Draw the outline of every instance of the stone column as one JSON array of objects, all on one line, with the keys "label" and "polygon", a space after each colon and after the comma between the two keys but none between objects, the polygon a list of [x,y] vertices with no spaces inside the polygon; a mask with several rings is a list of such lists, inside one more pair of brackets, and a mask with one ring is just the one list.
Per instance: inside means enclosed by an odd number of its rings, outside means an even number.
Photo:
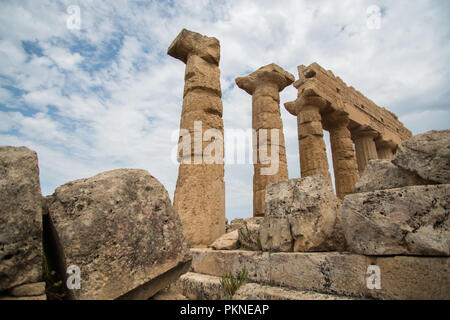
[{"label": "stone column", "polygon": [[375,140],[378,157],[380,159],[384,159],[391,160],[393,159],[394,151],[397,147],[397,144],[392,141],[386,141],[379,139]]},{"label": "stone column", "polygon": [[[287,86],[293,83],[295,77],[274,63],[261,68],[245,77],[236,78],[236,84],[242,89],[252,96],[252,126],[256,133],[254,136],[253,146],[256,157],[254,166],[253,187],[253,216],[264,216],[265,208],[265,191],[267,185],[273,183],[283,180],[288,179],[288,174],[285,145],[280,109],[280,98],[279,93]],[[267,138],[267,144],[260,139],[264,136],[264,131]],[[278,137],[278,141],[272,141],[272,134]],[[267,154],[268,159],[264,159]],[[275,155],[277,150],[278,157]]]},{"label": "stone column", "polygon": [[[223,150],[223,125],[219,62],[220,58],[220,44],[217,39],[208,37],[183,29],[170,46],[168,50],[169,55],[184,62],[186,65],[182,112],[180,126],[180,146],[186,137],[183,132],[188,132],[190,138],[188,148],[189,154],[182,157],[183,161],[180,165],[174,198],[174,206],[180,217],[185,235],[191,246],[200,247],[209,245],[220,236],[225,233],[225,196]],[[214,154],[217,160],[212,163],[206,160],[205,155],[211,143],[218,143],[219,148],[214,149]]]},{"label": "stone column", "polygon": [[355,144],[356,154],[359,172],[361,176],[366,166],[370,160],[378,159],[378,156],[374,139],[379,135],[376,131],[370,128],[369,126],[364,125],[359,127],[352,131],[352,138]]},{"label": "stone column", "polygon": [[354,192],[354,187],[359,178],[358,166],[355,154],[355,150],[351,138],[351,133],[348,128],[349,120],[348,115],[334,111],[332,114],[326,116],[325,129],[329,131],[330,135],[330,141],[332,153],[336,191],[336,195],[343,200],[345,196]]},{"label": "stone column", "polygon": [[292,114],[297,116],[300,159],[301,176],[306,177],[322,173],[332,186],[331,177],[329,171],[325,142],[323,138],[323,130],[321,112],[327,105],[327,101],[318,96],[301,96],[297,100],[285,104],[285,108]]}]

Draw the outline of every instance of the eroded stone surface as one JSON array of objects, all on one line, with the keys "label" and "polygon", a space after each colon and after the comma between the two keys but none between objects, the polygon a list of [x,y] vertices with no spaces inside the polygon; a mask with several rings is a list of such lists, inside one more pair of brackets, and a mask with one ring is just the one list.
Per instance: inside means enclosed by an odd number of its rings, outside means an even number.
[{"label": "eroded stone surface", "polygon": [[276,287],[261,285],[254,283],[249,283],[240,287],[233,296],[233,300],[301,300],[351,300],[351,298],[341,296],[324,294],[317,293],[313,292],[303,291],[298,291],[284,288],[280,287]]},{"label": "eroded stone surface", "polygon": [[298,252],[343,250],[346,246],[341,223],[341,207],[340,202],[334,194],[327,180],[321,175],[298,179],[286,180],[269,186],[266,195],[266,213],[264,221],[260,229],[260,237],[263,250],[268,251],[281,251],[285,252],[292,251]]},{"label": "eroded stone surface", "polygon": [[343,226],[349,249],[353,252],[369,255],[411,255],[450,256],[450,185],[439,185],[416,186],[354,194],[346,197],[343,204]]},{"label": "eroded stone surface", "polygon": [[244,226],[246,224],[244,223],[251,224],[255,224],[259,225],[263,222],[264,218],[262,217],[253,217],[249,218],[244,218],[246,219],[241,218],[237,218],[233,220],[228,224],[226,229],[228,233],[232,231],[237,230]]},{"label": "eroded stone surface", "polygon": [[168,48],[168,54],[173,57],[180,60],[186,64],[190,54],[193,55],[198,56],[208,62],[219,65],[220,55],[220,43],[216,38],[204,36],[198,33],[183,29],[180,33]]},{"label": "eroded stone surface", "polygon": [[244,224],[238,231],[238,237],[240,248],[245,250],[258,251],[262,250],[261,244],[260,235],[261,222],[255,223],[250,222]]},{"label": "eroded stone surface", "polygon": [[0,147],[0,277],[0,291],[27,283],[40,282],[42,277],[42,198],[39,180],[39,172],[37,154],[33,151],[25,147]]},{"label": "eroded stone surface", "polygon": [[[252,283],[244,283],[231,298],[234,300],[347,300],[351,298],[340,296],[303,291],[298,291],[286,288],[276,287]],[[176,290],[194,300],[224,300],[229,298],[220,284],[220,277],[189,272],[179,278],[176,284]]]},{"label": "eroded stone surface", "polygon": [[365,170],[359,181],[355,185],[355,193],[369,192],[379,190],[390,189],[409,186],[429,184],[412,172],[400,168],[395,165],[389,160],[371,160]]},{"label": "eroded stone surface", "polygon": [[215,249],[216,250],[234,250],[238,248],[239,247],[238,238],[238,230],[236,230],[229,233],[227,233],[223,235],[216,240],[211,244],[211,248]]},{"label": "eroded stone surface", "polygon": [[443,130],[441,131],[432,131],[422,134],[417,135],[402,144],[398,149],[393,159],[394,164],[404,169],[415,173],[423,179],[437,183],[450,184],[450,130]]},{"label": "eroded stone surface", "polygon": [[[249,280],[261,284],[298,290],[356,298],[395,299],[450,299],[450,257],[418,257],[404,256],[382,257],[371,257],[355,254],[331,252],[313,253],[261,253],[238,250],[232,251],[217,251],[209,249],[192,249],[193,260],[192,265],[192,272],[212,275],[218,277],[229,272],[236,274],[241,271],[244,265],[249,271]],[[367,286],[368,276],[367,272],[370,265],[376,265],[380,267],[381,277],[381,289],[369,289]]]},{"label": "eroded stone surface", "polygon": [[[125,296],[131,299],[146,299],[156,293],[153,289],[157,286],[157,291],[167,286],[174,277],[169,273],[173,270],[183,269],[191,260],[178,215],[172,206],[170,199],[163,185],[145,170],[120,169],[101,173],[91,178],[72,181],[57,188],[54,194],[46,199],[52,227],[57,237],[56,241],[61,251],[59,255],[61,267],[60,271],[63,275],[68,266],[75,265],[80,268],[82,282],[80,290],[70,290],[71,298],[82,299],[113,299]],[[160,279],[166,279],[164,284]]]},{"label": "eroded stone surface", "polygon": [[220,283],[220,277],[208,275],[189,272],[181,276],[174,285],[174,289],[181,294],[185,296],[190,300],[225,300],[229,298],[225,291],[222,287]]},{"label": "eroded stone surface", "polygon": [[33,283],[21,285],[13,288],[9,290],[9,294],[16,297],[36,296],[40,296],[45,294],[45,289],[46,285],[45,282],[39,282],[37,283]]}]

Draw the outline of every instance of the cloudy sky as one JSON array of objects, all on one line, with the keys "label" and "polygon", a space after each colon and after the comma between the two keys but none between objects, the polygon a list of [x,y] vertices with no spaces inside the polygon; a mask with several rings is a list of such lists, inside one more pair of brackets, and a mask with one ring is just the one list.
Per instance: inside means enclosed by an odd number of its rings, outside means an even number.
[{"label": "cloudy sky", "polygon": [[[183,27],[219,39],[221,43],[221,81],[223,96],[225,130],[251,128],[251,97],[235,85],[234,79],[269,63],[276,63],[297,77],[297,65],[317,62],[359,90],[379,105],[387,107],[415,134],[434,129],[450,129],[450,1],[371,1],[355,0],[303,1],[299,0],[261,1],[251,0],[221,1],[205,0],[177,1],[75,1],[0,0],[0,145],[26,146],[38,152],[43,194],[51,194],[56,187],[71,180],[92,176],[102,171],[123,167],[146,169],[164,184],[172,198],[177,177],[177,165],[169,159],[175,142],[171,138],[173,132],[178,132],[183,92],[184,64],[166,54],[167,48]],[[227,165],[225,174],[227,219],[252,216],[252,179],[253,169],[251,165]],[[289,177],[295,178],[300,176],[297,138],[296,119],[281,108],[287,147]],[[66,22],[70,17],[67,8],[72,5],[80,7],[81,29],[69,29]],[[381,17],[379,29],[368,28],[368,7],[372,5],[379,6]],[[281,103],[296,99],[296,90],[291,86],[281,93]]]}]

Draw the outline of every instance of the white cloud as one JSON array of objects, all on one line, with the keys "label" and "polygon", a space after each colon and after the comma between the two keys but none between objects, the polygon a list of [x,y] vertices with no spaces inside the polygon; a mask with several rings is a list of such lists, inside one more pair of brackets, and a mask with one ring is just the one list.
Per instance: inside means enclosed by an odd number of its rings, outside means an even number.
[{"label": "white cloud", "polygon": [[[297,77],[297,65],[317,61],[380,105],[388,107],[415,133],[449,127],[448,85],[450,80],[448,18],[450,5],[439,1],[417,2],[413,5],[406,1],[377,1],[384,13],[380,30],[369,30],[366,25],[366,10],[372,1],[249,1],[205,1],[140,2],[116,1],[106,3],[92,0],[80,2],[82,29],[74,32],[66,29],[67,9],[74,1],[30,1],[5,1],[0,12],[0,101],[8,110],[0,109],[0,144],[26,145],[38,152],[44,193],[51,193],[55,187],[67,181],[92,175],[100,171],[121,167],[144,168],[161,180],[172,197],[177,177],[177,165],[169,161],[172,148],[171,133],[178,130],[184,81],[184,64],[166,55],[167,47],[183,27],[217,38],[221,41],[221,76],[223,96],[225,130],[233,128],[245,129],[251,126],[251,97],[234,84],[234,79],[273,61]],[[252,166],[226,166],[226,184],[227,218],[252,215]],[[281,106],[290,178],[300,176],[296,119]],[[30,41],[41,49],[42,55],[27,55],[22,41]],[[297,90],[290,86],[281,93],[281,103],[295,99]]]}]

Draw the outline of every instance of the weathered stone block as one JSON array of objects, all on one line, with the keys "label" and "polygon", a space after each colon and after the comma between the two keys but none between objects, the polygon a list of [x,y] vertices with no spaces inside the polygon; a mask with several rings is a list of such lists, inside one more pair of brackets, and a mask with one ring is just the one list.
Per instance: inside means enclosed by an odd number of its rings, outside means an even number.
[{"label": "weathered stone block", "polygon": [[402,169],[393,164],[390,160],[370,160],[360,179],[355,186],[355,192],[358,193],[368,192],[410,186],[427,184],[426,181],[422,179],[412,172]]},{"label": "weathered stone block", "polygon": [[39,180],[39,172],[37,154],[25,147],[0,147],[0,291],[1,291],[27,283],[39,282],[42,278],[42,198]]},{"label": "weathered stone block", "polygon": [[234,250],[238,248],[239,247],[238,234],[238,230],[236,230],[229,233],[227,233],[223,235],[216,240],[211,244],[211,248],[215,249],[216,250]]},{"label": "weathered stone block", "polygon": [[241,272],[244,266],[245,266],[248,272],[248,280],[260,283],[265,283],[271,276],[271,272],[269,262],[269,253],[265,252],[246,251],[238,250],[216,250],[199,248],[191,249],[192,259],[191,272],[220,276],[230,272],[235,275]]},{"label": "weathered stone block", "polygon": [[417,135],[400,145],[393,159],[394,164],[404,169],[415,173],[423,179],[432,182],[446,184],[450,184],[450,130],[444,130],[440,131],[432,131],[422,134]]},{"label": "weathered stone block", "polygon": [[245,250],[258,251],[262,250],[261,246],[260,235],[260,231],[261,223],[245,223],[238,231],[238,236],[240,247],[241,249]]},{"label": "weathered stone block", "polygon": [[18,286],[13,288],[9,290],[9,294],[16,297],[36,296],[40,296],[45,294],[46,283],[44,282],[40,282],[36,283],[31,283]]},{"label": "weathered stone block", "polygon": [[343,223],[345,235],[350,249],[353,252],[369,255],[413,255],[450,256],[450,185],[432,185],[430,186],[416,186],[355,194],[345,197],[343,205]]},{"label": "weathered stone block", "polygon": [[[450,257],[410,257],[404,256],[382,257],[368,257],[363,255],[333,252],[313,253],[262,253],[243,251],[217,251],[205,249],[192,249],[193,256],[192,271],[219,277],[224,274],[230,272],[236,275],[245,266],[249,272],[249,280],[261,284],[292,289],[302,291],[313,292],[351,298],[386,299],[425,299],[430,300],[443,299],[450,300]],[[369,288],[370,276],[368,272],[369,267],[374,265],[379,267],[380,285],[381,289]]]},{"label": "weathered stone block", "polygon": [[166,286],[189,268],[190,256],[178,215],[172,206],[170,199],[163,185],[145,170],[120,169],[101,173],[91,178],[73,181],[59,187],[52,196],[47,197],[47,203],[52,229],[56,238],[52,239],[57,243],[60,268],[59,272],[64,276],[67,266],[74,265],[80,267],[81,289],[69,291],[70,298],[79,299],[147,299]]},{"label": "weathered stone block", "polygon": [[340,201],[335,196],[327,180],[321,175],[317,175],[300,179],[285,180],[269,186],[266,193],[266,207],[265,218],[260,231],[262,248],[266,251],[293,251],[297,252],[316,251],[326,251],[343,250],[345,246],[345,241],[342,229]]}]

